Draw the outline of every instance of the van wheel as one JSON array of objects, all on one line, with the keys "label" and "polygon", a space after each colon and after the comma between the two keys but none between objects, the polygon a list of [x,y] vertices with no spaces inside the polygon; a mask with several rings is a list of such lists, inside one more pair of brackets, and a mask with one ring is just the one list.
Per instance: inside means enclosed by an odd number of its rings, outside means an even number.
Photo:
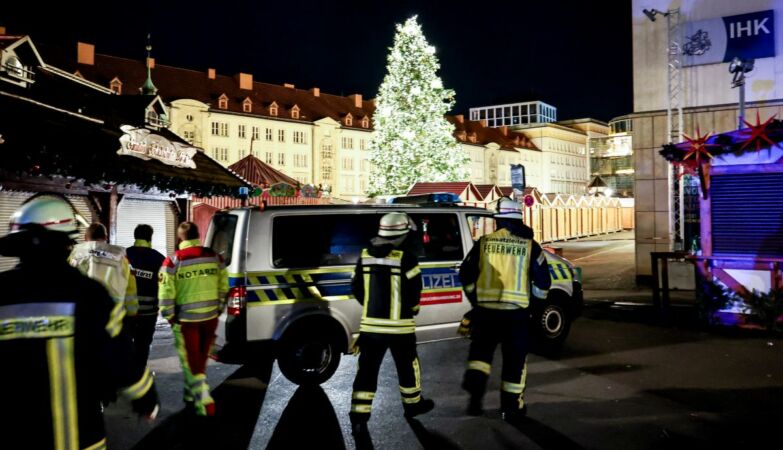
[{"label": "van wheel", "polygon": [[571,320],[562,300],[556,297],[552,299],[550,296],[540,309],[534,312],[531,323],[532,327],[532,332],[536,346],[537,351],[544,355],[555,355],[562,347],[570,330]]},{"label": "van wheel", "polygon": [[285,334],[280,342],[278,354],[278,363],[281,371],[286,378],[297,385],[309,385],[320,384],[328,380],[335,372],[340,363],[341,355],[341,349],[335,336],[322,328],[314,328],[307,330],[302,327],[297,327]]}]

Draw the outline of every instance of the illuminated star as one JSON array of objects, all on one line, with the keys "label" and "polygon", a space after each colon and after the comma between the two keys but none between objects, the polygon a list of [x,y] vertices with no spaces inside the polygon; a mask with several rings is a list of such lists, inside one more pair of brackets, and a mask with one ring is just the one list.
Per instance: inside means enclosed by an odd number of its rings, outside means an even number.
[{"label": "illuminated star", "polygon": [[740,149],[743,150],[755,141],[756,147],[756,151],[759,151],[764,143],[770,144],[770,147],[777,145],[769,137],[767,133],[767,128],[776,116],[776,114],[772,116],[763,123],[760,120],[759,112],[757,109],[757,117],[756,124],[754,125],[743,119],[743,122],[749,127],[739,131],[743,134],[747,134],[748,136]]},{"label": "illuminated star", "polygon": [[708,144],[707,142],[711,136],[711,132],[701,136],[699,127],[697,125],[696,137],[692,138],[686,135],[683,135],[686,141],[690,144],[690,148],[682,159],[684,160],[694,156],[697,167],[703,163],[702,156],[705,156],[704,160],[707,161],[713,157],[707,150],[708,147],[718,147],[718,144]]}]

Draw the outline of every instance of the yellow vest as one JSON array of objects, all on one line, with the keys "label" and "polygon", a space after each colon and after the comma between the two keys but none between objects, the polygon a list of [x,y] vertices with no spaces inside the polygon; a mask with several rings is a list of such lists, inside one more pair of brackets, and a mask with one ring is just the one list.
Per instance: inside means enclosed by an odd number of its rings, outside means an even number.
[{"label": "yellow vest", "polygon": [[476,283],[477,301],[479,306],[494,309],[515,309],[528,307],[530,295],[530,284],[529,275],[532,246],[532,240],[516,236],[506,229],[501,229],[482,238],[476,245],[480,245],[480,268],[479,277]]}]

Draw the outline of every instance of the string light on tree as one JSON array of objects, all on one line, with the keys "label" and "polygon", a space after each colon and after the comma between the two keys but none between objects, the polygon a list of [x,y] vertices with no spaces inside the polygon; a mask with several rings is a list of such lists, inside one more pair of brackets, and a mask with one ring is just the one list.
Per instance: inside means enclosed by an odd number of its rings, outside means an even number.
[{"label": "string light on tree", "polygon": [[387,73],[380,87],[376,102],[377,106],[374,117],[375,134],[370,144],[371,158],[370,194],[404,194],[416,182],[465,181],[468,177],[468,156],[453,136],[453,126],[444,117],[454,104],[454,91],[445,88],[437,72],[439,66],[435,48],[428,43],[415,16],[398,25],[393,45],[388,56]]}]

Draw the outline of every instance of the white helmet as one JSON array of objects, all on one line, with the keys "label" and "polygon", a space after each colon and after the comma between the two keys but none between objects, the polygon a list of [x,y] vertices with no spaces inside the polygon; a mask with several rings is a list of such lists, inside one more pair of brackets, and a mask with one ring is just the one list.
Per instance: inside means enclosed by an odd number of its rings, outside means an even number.
[{"label": "white helmet", "polygon": [[38,224],[44,227],[48,230],[62,232],[70,234],[77,232],[77,216],[71,204],[65,199],[56,195],[39,195],[31,198],[15,211],[11,217],[9,227],[9,234],[20,231],[23,226],[29,224]]},{"label": "white helmet", "polygon": [[522,207],[520,203],[507,197],[502,197],[498,202],[496,211],[494,215],[495,218],[501,218],[523,220]]},{"label": "white helmet", "polygon": [[406,234],[411,228],[409,217],[405,213],[399,212],[393,212],[384,215],[381,219],[378,235],[385,237],[400,236]]}]

